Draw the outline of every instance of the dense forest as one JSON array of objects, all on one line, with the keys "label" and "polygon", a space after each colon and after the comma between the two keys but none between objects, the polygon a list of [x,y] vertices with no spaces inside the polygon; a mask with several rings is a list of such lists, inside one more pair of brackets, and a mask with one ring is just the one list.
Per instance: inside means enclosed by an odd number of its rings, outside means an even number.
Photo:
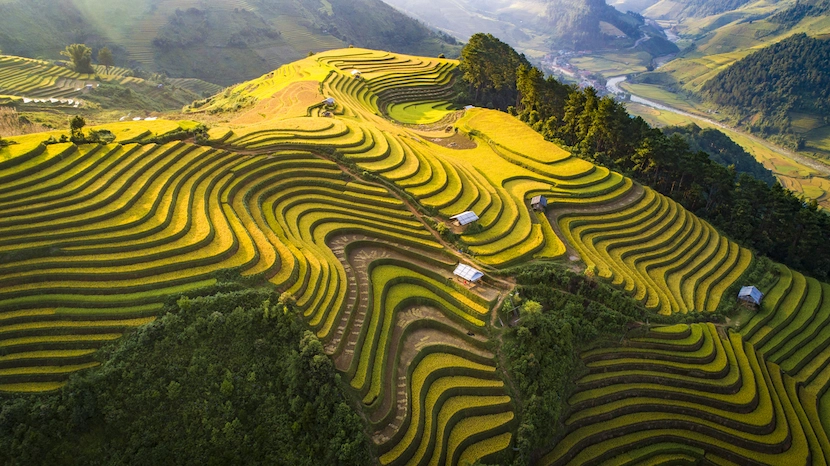
[{"label": "dense forest", "polygon": [[[560,143],[578,156],[619,171],[673,198],[738,242],[764,255],[823,280],[830,278],[830,216],[819,210],[815,202],[806,202],[778,184],[771,185],[712,161],[706,152],[694,152],[681,134],[666,135],[661,130],[652,128],[641,118],[631,118],[622,104],[609,97],[599,97],[593,88],[581,89],[563,84],[535,68],[524,65],[515,70],[515,64],[521,61],[521,56],[511,49],[504,55],[505,46],[491,36],[473,38],[470,43],[476,45],[475,54],[464,49],[460,68],[463,82],[459,86],[459,100],[510,111],[550,140]],[[516,75],[515,85],[504,82],[505,77]]]},{"label": "dense forest", "polygon": [[[750,130],[768,136],[778,134],[791,134],[791,112],[823,115],[826,122],[830,122],[830,76],[827,72],[830,67],[830,40],[819,40],[803,34],[797,34],[780,42],[747,56],[713,78],[702,87],[701,94],[707,99],[734,112]],[[803,138],[792,136],[792,143],[798,150],[803,148]]]},{"label": "dense forest", "polygon": [[517,433],[516,445],[518,452],[514,464],[519,465],[530,464],[535,452],[542,450],[551,440],[569,393],[574,373],[579,369],[579,351],[603,338],[613,337],[618,339],[631,323],[644,320],[647,312],[640,304],[622,292],[607,285],[589,281],[583,276],[548,265],[533,265],[515,270],[518,297],[507,301],[506,307],[518,307],[521,318],[518,325],[510,329],[505,341],[504,352],[509,362],[509,372],[520,393],[522,402],[521,416],[522,422]]},{"label": "dense forest", "polygon": [[324,354],[321,342],[307,328],[290,300],[261,290],[242,290],[240,286],[222,285],[211,296],[187,298],[169,304],[159,319],[134,331],[97,353],[101,367],[75,375],[64,389],[50,396],[5,398],[0,413],[0,463],[7,465],[178,464],[225,465],[229,464],[358,465],[372,464],[371,455],[362,420],[350,407],[330,358]]},{"label": "dense forest", "polygon": [[769,18],[771,22],[779,24],[784,27],[791,27],[807,17],[815,17],[825,15],[830,9],[830,0],[798,0],[795,5],[774,15]]},{"label": "dense forest", "polygon": [[668,136],[675,134],[681,135],[688,144],[692,152],[706,152],[712,161],[727,167],[734,166],[736,172],[748,174],[772,187],[777,181],[773,173],[724,133],[716,129],[710,128],[702,128],[693,123],[686,126],[675,126],[663,128],[663,132]]}]

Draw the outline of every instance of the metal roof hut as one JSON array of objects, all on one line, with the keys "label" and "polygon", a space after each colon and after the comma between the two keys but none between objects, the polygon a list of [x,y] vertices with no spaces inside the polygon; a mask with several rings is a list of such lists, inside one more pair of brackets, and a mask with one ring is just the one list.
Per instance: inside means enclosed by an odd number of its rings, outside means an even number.
[{"label": "metal roof hut", "polygon": [[545,211],[548,204],[548,201],[546,197],[541,195],[539,195],[532,198],[531,202],[531,206],[533,210],[540,211]]},{"label": "metal roof hut", "polygon": [[330,97],[329,97],[324,100],[323,99],[323,104],[325,104],[327,106],[334,106],[336,105],[336,101],[334,98]]},{"label": "metal roof hut", "polygon": [[738,295],[738,299],[745,302],[758,306],[760,305],[764,295],[759,289],[754,286],[743,286]]},{"label": "metal roof hut", "polygon": [[460,226],[464,226],[479,220],[478,216],[475,212],[471,211],[467,211],[460,214],[450,217],[451,219],[456,221]]},{"label": "metal roof hut", "polygon": [[454,272],[455,275],[463,279],[473,283],[477,282],[483,278],[484,274],[480,271],[469,266],[465,264],[459,264]]},{"label": "metal roof hut", "polygon": [[362,72],[359,70],[355,69],[351,71],[351,73],[352,77],[359,78],[363,77],[362,76]]}]

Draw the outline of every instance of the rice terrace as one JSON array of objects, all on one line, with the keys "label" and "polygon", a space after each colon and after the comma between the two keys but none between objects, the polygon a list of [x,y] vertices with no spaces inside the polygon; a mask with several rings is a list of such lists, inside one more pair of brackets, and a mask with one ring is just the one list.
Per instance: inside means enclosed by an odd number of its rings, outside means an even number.
[{"label": "rice terrace", "polygon": [[[316,54],[187,106],[181,120],[125,121],[93,127],[110,132],[114,140],[96,143],[61,142],[62,130],[9,137],[0,152],[0,391],[14,397],[53,393],[102,364],[98,350],[157,321],[174,297],[186,301],[229,277],[276,291],[295,306],[331,361],[365,427],[371,449],[379,465],[508,464],[520,447],[517,437],[530,439],[525,376],[517,376],[503,346],[541,338],[546,328],[514,330],[535,313],[526,296],[538,291],[517,270],[554,264],[571,273],[587,276],[587,290],[612,290],[614,297],[649,311],[640,318],[617,318],[624,337],[603,341],[578,356],[558,421],[550,423],[526,459],[536,464],[689,464],[752,465],[829,464],[830,452],[830,286],[785,265],[763,259],[659,191],[570,153],[506,112],[452,104],[459,61],[345,47]],[[716,324],[704,317],[733,302],[744,285],[757,285],[765,295],[760,307]],[[598,297],[576,293],[579,280],[572,279],[573,290],[558,296],[587,313],[600,309],[596,322],[612,319],[610,310],[592,305]],[[32,81],[16,85],[20,96],[65,98]],[[0,59],[0,86],[7,90],[4,68],[41,65]],[[59,87],[80,76],[52,74],[47,84]],[[530,356],[523,363],[532,369],[547,362]]]}]

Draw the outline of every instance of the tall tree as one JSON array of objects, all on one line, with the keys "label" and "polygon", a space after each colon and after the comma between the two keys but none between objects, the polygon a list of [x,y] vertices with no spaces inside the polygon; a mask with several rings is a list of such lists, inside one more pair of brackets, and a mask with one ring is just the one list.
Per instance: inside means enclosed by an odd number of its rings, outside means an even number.
[{"label": "tall tree", "polygon": [[114,59],[113,55],[111,51],[108,47],[104,47],[99,50],[97,57],[98,64],[104,66],[107,73],[108,73],[110,67],[114,66]]},{"label": "tall tree", "polygon": [[65,50],[61,52],[61,55],[68,57],[72,63],[73,69],[79,73],[92,74],[94,71],[91,65],[92,57],[92,50],[84,44],[72,44],[67,46]]}]

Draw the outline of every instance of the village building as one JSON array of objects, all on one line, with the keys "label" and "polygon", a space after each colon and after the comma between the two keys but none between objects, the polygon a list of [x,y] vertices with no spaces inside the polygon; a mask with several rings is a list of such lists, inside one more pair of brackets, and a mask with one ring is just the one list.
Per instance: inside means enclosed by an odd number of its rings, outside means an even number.
[{"label": "village building", "polygon": [[475,212],[467,211],[460,214],[450,217],[450,219],[455,220],[459,226],[464,226],[472,223],[480,219]]},{"label": "village building", "polygon": [[548,199],[544,196],[540,195],[533,197],[531,201],[531,205],[532,209],[537,211],[544,212],[548,204]]},{"label": "village building", "polygon": [[738,299],[746,303],[756,306],[760,305],[764,295],[759,289],[754,286],[743,286],[738,295]]},{"label": "village building", "polygon": [[459,264],[455,270],[454,274],[468,282],[472,283],[476,283],[482,279],[484,275],[484,273],[472,267],[465,264]]}]

